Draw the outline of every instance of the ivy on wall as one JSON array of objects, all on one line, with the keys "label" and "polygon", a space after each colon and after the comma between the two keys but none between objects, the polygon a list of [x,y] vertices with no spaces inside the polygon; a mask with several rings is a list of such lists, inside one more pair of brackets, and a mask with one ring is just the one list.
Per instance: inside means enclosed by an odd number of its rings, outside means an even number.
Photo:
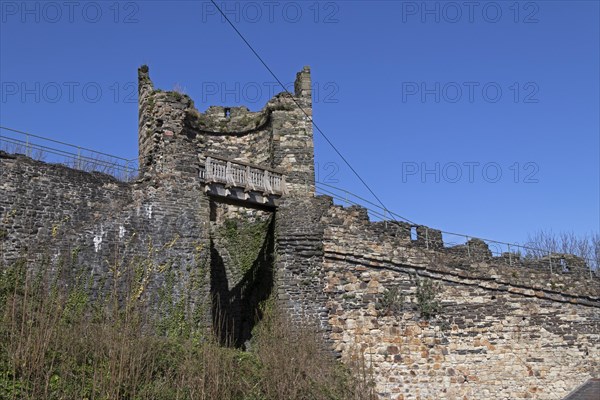
[{"label": "ivy on wall", "polygon": [[238,219],[226,219],[220,230],[219,235],[226,240],[226,247],[230,255],[235,266],[239,267],[238,272],[243,275],[250,271],[259,256],[269,230],[269,226],[270,220],[262,221],[250,222]]}]

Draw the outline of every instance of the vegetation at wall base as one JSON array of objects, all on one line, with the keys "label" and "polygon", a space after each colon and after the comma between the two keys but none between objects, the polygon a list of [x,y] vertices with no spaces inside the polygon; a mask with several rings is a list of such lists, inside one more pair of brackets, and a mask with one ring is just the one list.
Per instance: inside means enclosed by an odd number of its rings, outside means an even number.
[{"label": "vegetation at wall base", "polygon": [[159,319],[150,317],[135,295],[113,294],[91,297],[86,279],[78,279],[75,285],[59,284],[45,268],[34,269],[23,261],[0,269],[0,399],[129,399],[133,400],[208,399],[373,399],[368,375],[357,378],[355,371],[335,360],[326,350],[318,334],[310,328],[294,328],[271,299],[263,307],[263,319],[255,328],[250,351],[244,351],[221,345],[212,333],[196,325],[183,329],[164,329],[165,321],[178,320],[166,315]]}]

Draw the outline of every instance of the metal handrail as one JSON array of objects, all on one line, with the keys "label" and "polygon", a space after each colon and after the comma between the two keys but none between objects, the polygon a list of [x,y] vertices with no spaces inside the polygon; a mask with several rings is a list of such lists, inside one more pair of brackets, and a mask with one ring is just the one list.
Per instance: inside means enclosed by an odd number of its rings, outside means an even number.
[{"label": "metal handrail", "polygon": [[[25,155],[31,156],[32,151],[36,151],[42,156],[49,154],[58,157],[48,162],[55,162],[76,169],[87,171],[95,171],[108,174],[120,180],[128,181],[138,172],[138,168],[133,163],[138,160],[134,159],[130,160],[120,157],[59,141],[5,127],[0,127],[0,143],[6,143],[15,147],[4,149],[11,153],[18,153],[22,147],[25,151]],[[31,137],[49,142],[67,146],[67,150],[61,149],[38,143],[32,142],[29,137]],[[3,134],[2,129],[25,136],[22,138],[17,138]],[[102,159],[106,157],[110,159]],[[89,154],[82,154],[82,152]]]},{"label": "metal handrail", "polygon": [[118,163],[114,163],[104,160],[97,159],[83,155],[80,155],[49,147],[33,143],[29,143],[11,138],[7,138],[3,136],[0,136],[0,140],[16,145],[37,150],[43,151],[43,152],[76,159],[77,160],[86,161],[105,166],[117,168],[131,169]]},{"label": "metal handrail", "polygon": [[[98,151],[84,147],[56,140],[22,131],[2,126],[0,126],[0,130],[1,129],[28,136],[59,144],[94,153],[122,160],[123,161],[133,161],[137,159],[127,159]],[[0,137],[4,137],[1,135],[0,133]]]}]

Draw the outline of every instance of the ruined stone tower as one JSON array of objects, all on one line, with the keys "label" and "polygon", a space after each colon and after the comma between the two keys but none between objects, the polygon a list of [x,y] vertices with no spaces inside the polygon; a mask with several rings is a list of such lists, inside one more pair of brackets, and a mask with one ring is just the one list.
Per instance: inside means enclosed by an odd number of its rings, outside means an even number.
[{"label": "ruined stone tower", "polygon": [[260,304],[273,298],[294,322],[315,323],[333,351],[345,361],[360,356],[373,368],[376,392],[385,399],[558,399],[583,382],[600,374],[600,280],[582,259],[558,253],[535,259],[515,252],[493,253],[485,240],[469,238],[461,245],[447,245],[441,230],[394,221],[371,222],[366,208],[334,205],[332,197],[315,195],[314,155],[310,69],[306,66],[297,74],[293,93],[281,92],[255,113],[244,107],[211,107],[200,113],[188,95],[154,88],[147,66],[139,68],[139,175],[136,180],[123,182],[109,175],[34,160],[24,155],[0,152],[0,268],[24,262],[33,270],[46,267],[68,285],[84,272],[95,295],[115,288],[123,271],[135,271],[134,291],[152,313],[165,314],[178,309],[199,329],[217,332],[240,348],[252,337],[253,326],[260,320]]},{"label": "ruined stone tower", "polygon": [[154,89],[147,66],[139,68],[139,157],[140,171],[144,176],[173,172],[180,174],[195,173],[193,166],[198,163],[198,156],[213,155],[282,171],[286,176],[290,194],[294,196],[314,196],[314,149],[311,117],[312,113],[311,80],[309,66],[297,74],[294,93],[281,93],[273,98],[259,112],[251,112],[245,107],[209,107],[205,113],[199,113],[190,97],[176,92],[165,92]]}]

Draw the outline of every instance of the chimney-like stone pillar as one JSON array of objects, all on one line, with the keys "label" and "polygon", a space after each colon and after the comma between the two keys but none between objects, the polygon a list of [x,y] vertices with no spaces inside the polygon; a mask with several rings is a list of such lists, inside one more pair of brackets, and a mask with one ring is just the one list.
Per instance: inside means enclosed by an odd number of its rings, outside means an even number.
[{"label": "chimney-like stone pillar", "polygon": [[294,83],[295,95],[297,97],[306,98],[312,100],[312,86],[310,68],[309,66],[304,66],[302,71],[298,72],[296,76],[295,85]]}]

